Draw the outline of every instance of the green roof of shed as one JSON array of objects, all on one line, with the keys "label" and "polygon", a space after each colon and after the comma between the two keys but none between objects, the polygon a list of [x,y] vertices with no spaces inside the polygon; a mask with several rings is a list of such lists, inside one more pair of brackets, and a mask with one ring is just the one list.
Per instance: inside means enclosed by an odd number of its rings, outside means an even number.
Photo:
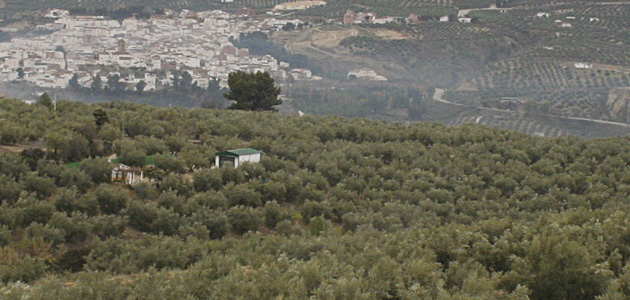
[{"label": "green roof of shed", "polygon": [[241,149],[237,149],[224,151],[220,152],[216,152],[215,156],[216,155],[223,156],[237,156],[246,155],[257,154],[262,153],[262,151],[250,148],[245,148]]}]

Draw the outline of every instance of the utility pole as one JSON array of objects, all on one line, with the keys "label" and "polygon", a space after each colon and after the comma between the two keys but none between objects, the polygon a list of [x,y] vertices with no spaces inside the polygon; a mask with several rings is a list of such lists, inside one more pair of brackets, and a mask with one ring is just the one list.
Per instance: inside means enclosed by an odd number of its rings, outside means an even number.
[{"label": "utility pole", "polygon": [[122,164],[123,151],[124,135],[124,128],[125,118],[124,111],[121,111],[121,133],[120,152],[120,160]]}]

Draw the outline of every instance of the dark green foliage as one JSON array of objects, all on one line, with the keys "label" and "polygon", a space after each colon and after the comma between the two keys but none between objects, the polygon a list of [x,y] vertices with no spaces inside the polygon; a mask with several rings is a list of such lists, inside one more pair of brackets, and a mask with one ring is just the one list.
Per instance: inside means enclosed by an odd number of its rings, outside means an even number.
[{"label": "dark green foliage", "polygon": [[21,181],[23,188],[27,191],[35,193],[37,196],[43,199],[50,197],[54,192],[56,188],[54,179],[50,178],[36,176],[35,174],[30,174],[23,178]]},{"label": "dark green foliage", "polygon": [[121,163],[131,166],[140,167],[144,166],[146,163],[146,158],[147,154],[145,150],[133,145],[122,145],[122,152],[120,160],[121,160]]},{"label": "dark green foliage", "polygon": [[116,214],[126,207],[129,200],[129,194],[127,190],[120,187],[103,184],[96,189],[95,193],[101,212],[108,214]]},{"label": "dark green foliage", "polygon": [[102,90],[102,80],[100,76],[94,76],[94,77],[91,83],[90,89],[93,91],[98,91]]},{"label": "dark green foliage", "polygon": [[155,166],[163,170],[168,173],[181,173],[185,171],[185,163],[183,160],[179,160],[172,155],[168,154],[161,155],[155,155]]},{"label": "dark green foliage", "polygon": [[[21,281],[22,282],[31,282],[42,276],[48,269],[45,261],[35,258],[28,254],[21,254],[10,248],[5,247],[5,248],[0,249],[2,259],[2,263],[0,263],[0,281],[5,282]],[[45,244],[42,240],[33,241],[34,244],[39,245]]]},{"label": "dark green foliage", "polygon": [[164,208],[171,209],[179,213],[182,213],[185,202],[185,199],[182,197],[177,195],[175,192],[171,191],[167,191],[165,192],[164,192],[158,197],[157,201],[159,206]]},{"label": "dark green foliage", "polygon": [[26,198],[22,198],[13,205],[18,209],[15,216],[16,220],[16,223],[22,226],[27,226],[34,223],[46,224],[52,217],[55,211],[55,207],[48,201],[40,200],[30,196]]},{"label": "dark green foliage", "polygon": [[18,198],[23,187],[12,178],[8,176],[4,175],[0,175],[0,204],[6,202],[10,203],[14,203]]},{"label": "dark green foliage", "polygon": [[45,158],[46,156],[46,152],[41,149],[37,148],[31,148],[27,149],[24,149],[20,154],[20,155],[24,160],[31,168],[33,170],[35,169],[39,160]]},{"label": "dark green foliage", "polygon": [[128,220],[124,217],[109,215],[102,215],[95,218],[93,225],[93,231],[99,238],[104,239],[110,237],[116,237],[121,235],[128,226]]},{"label": "dark green foliage", "polygon": [[257,207],[263,204],[260,198],[260,194],[243,183],[238,185],[231,185],[227,186],[225,190],[225,194],[231,206],[236,206],[240,205],[252,207]]},{"label": "dark green foliage", "polygon": [[144,80],[140,80],[136,85],[135,87],[137,92],[141,94],[144,90],[147,84],[146,83]]},{"label": "dark green foliage", "polygon": [[227,234],[230,229],[230,225],[228,217],[224,211],[219,209],[214,210],[212,209],[200,209],[191,214],[190,221],[201,224],[209,230],[211,239],[219,239],[223,237]]},{"label": "dark green foliage", "polygon": [[109,92],[116,93],[124,91],[125,88],[124,83],[120,82],[120,75],[115,74],[113,75],[109,75],[107,78],[107,84],[106,88]]},{"label": "dark green foliage", "polygon": [[100,211],[99,204],[95,195],[91,194],[87,194],[83,195],[78,194],[76,190],[70,189],[63,189],[56,194],[54,198],[53,202],[57,210],[70,214],[74,212],[80,212],[90,216],[94,216],[98,215]]},{"label": "dark green foliage", "polygon": [[189,195],[192,191],[192,184],[188,180],[181,176],[174,174],[170,173],[163,178],[158,190],[163,191],[173,191],[180,195]]},{"label": "dark green foliage", "polygon": [[81,87],[78,81],[78,74],[77,76],[76,72],[70,80],[69,83],[69,87],[76,90],[80,88],[82,88]]},{"label": "dark green foliage", "polygon": [[275,228],[277,224],[289,217],[286,211],[275,201],[270,201],[265,204],[264,211],[264,221],[266,226],[270,228]]},{"label": "dark green foliage", "polygon": [[241,206],[235,206],[230,209],[227,213],[230,225],[233,231],[239,234],[243,234],[249,231],[256,231],[262,223],[262,219],[259,211],[251,209],[252,208]]},{"label": "dark green foliage", "polygon": [[95,123],[99,129],[106,123],[109,122],[109,118],[106,111],[102,109],[99,108],[94,111],[93,115],[95,119]]},{"label": "dark green foliage", "polygon": [[62,160],[66,162],[75,162],[80,161],[85,158],[90,154],[89,141],[83,137],[79,135],[73,135],[66,142],[66,144],[62,146],[60,150],[59,155]]},{"label": "dark green foliage", "polygon": [[248,73],[240,71],[229,74],[228,83],[230,91],[224,95],[228,100],[235,101],[228,109],[259,111],[270,110],[275,112],[274,106],[282,104],[282,100],[279,99],[280,89],[275,87],[273,78],[266,72]]},{"label": "dark green foliage", "polygon": [[153,224],[157,218],[158,212],[158,208],[154,204],[150,203],[139,203],[133,202],[126,208],[125,214],[129,220],[129,225],[133,227],[134,229],[145,232],[152,232],[153,228]]},{"label": "dark green foliage", "polygon": [[54,105],[52,100],[50,96],[45,91],[39,98],[37,104],[45,107],[49,109],[50,110],[52,110]]},{"label": "dark green foliage", "polygon": [[220,190],[223,185],[223,181],[220,171],[216,170],[205,169],[194,173],[193,178],[193,183],[195,191],[199,192],[203,192],[213,190]]},{"label": "dark green foliage", "polygon": [[152,236],[148,236],[132,241],[127,241],[117,238],[111,238],[104,242],[98,243],[87,258],[87,268],[93,270],[105,270],[113,272],[126,274],[133,273],[153,267],[157,269],[170,268],[185,268],[200,258],[202,251],[199,247],[188,248],[185,242],[176,238]]},{"label": "dark green foliage", "polygon": [[108,182],[111,180],[111,173],[113,166],[105,159],[88,159],[81,162],[80,169],[87,174],[91,178],[94,183],[98,184]]},{"label": "dark green foliage", "polygon": [[153,185],[147,182],[141,182],[134,184],[132,187],[137,196],[141,199],[146,200],[153,199],[156,194],[156,190],[153,186]]},{"label": "dark green foliage", "polygon": [[[48,137],[49,153],[0,154],[0,299],[78,299],[99,293],[107,298],[215,299],[377,299],[625,299],[629,297],[627,261],[630,257],[628,214],[630,146],[626,137],[588,141],[577,138],[548,139],[475,126],[446,127],[438,124],[403,124],[333,117],[290,117],[263,112],[166,109],[116,103],[90,106],[79,103],[59,103],[58,116],[41,123],[30,120],[47,109],[2,101],[7,119],[16,120],[18,113],[36,137]],[[67,165],[46,158],[49,154],[63,156],[65,145],[77,135],[88,141],[119,140],[118,129],[124,110],[132,129],[122,148],[143,153],[157,153],[156,162],[161,168],[147,168],[145,175],[159,173],[155,180],[129,185],[109,182],[112,166],[101,157]],[[263,161],[234,168],[210,169],[215,149],[231,149],[239,147],[253,147],[264,151]],[[98,130],[91,113],[101,107],[111,119]],[[201,170],[191,165],[204,164]]]}]

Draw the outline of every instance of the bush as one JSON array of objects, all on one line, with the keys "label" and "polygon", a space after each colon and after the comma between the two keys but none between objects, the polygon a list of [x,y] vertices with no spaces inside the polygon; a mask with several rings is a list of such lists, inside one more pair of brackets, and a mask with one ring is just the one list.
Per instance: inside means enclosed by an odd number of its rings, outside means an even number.
[{"label": "bush", "polygon": [[203,170],[198,171],[193,174],[193,184],[195,191],[200,192],[204,192],[212,190],[216,190],[217,191],[221,189],[223,185],[223,181],[220,170],[203,169]]},{"label": "bush", "polygon": [[233,231],[238,234],[243,234],[249,231],[256,231],[262,223],[261,213],[258,211],[248,207],[238,206],[236,207],[232,207],[227,213],[230,225]]},{"label": "bush", "polygon": [[241,184],[239,185],[228,185],[225,190],[225,194],[231,206],[244,205],[242,206],[257,207],[262,205],[260,194],[245,184]]},{"label": "bush", "polygon": [[153,232],[153,225],[158,215],[158,209],[156,205],[152,203],[145,203],[131,202],[124,212],[129,221],[129,225],[134,228],[140,231],[145,232]]},{"label": "bush", "polygon": [[0,175],[0,204],[5,202],[9,203],[13,203],[19,199],[20,193],[22,189],[21,185],[11,178],[6,175]]},{"label": "bush", "polygon": [[177,175],[173,173],[166,175],[162,181],[159,186],[159,190],[163,192],[166,191],[172,191],[177,192],[178,195],[189,196],[192,191],[192,184],[186,179],[182,176]]},{"label": "bush", "polygon": [[92,179],[84,172],[80,170],[74,169],[68,169],[61,172],[59,180],[58,186],[65,187],[72,187],[74,186],[78,188],[80,192],[84,193],[88,191],[93,185]]},{"label": "bush", "polygon": [[13,249],[8,247],[0,248],[0,281],[5,282],[3,283],[18,281],[29,283],[38,279],[48,270],[48,267],[44,261],[27,255],[21,255]]},{"label": "bush", "polygon": [[213,239],[219,239],[223,237],[228,233],[230,229],[230,225],[228,217],[224,211],[220,210],[214,210],[203,208],[193,213],[189,219],[189,223],[199,223],[205,226],[210,232],[210,237]]},{"label": "bush", "polygon": [[156,190],[152,184],[148,182],[137,182],[139,183],[135,183],[132,187],[133,190],[140,199],[146,200],[153,199],[156,195],[157,194]]},{"label": "bush", "polygon": [[159,155],[155,155],[155,166],[167,172],[168,173],[172,172],[177,173],[182,173],[186,171],[185,162],[176,158],[172,155],[166,154],[161,154]]},{"label": "bush", "polygon": [[39,200],[33,197],[26,197],[28,198],[21,199],[16,202],[14,211],[17,215],[18,221],[22,226],[27,226],[34,222],[44,224],[48,223],[50,219],[55,211],[55,207],[51,202]]},{"label": "bush", "polygon": [[95,190],[96,199],[98,203],[101,212],[107,214],[118,214],[122,210],[127,207],[127,203],[130,201],[128,192],[124,189],[118,186],[114,186],[102,184]]},{"label": "bush", "polygon": [[264,219],[265,225],[269,228],[275,228],[278,223],[284,220],[289,218],[289,216],[281,206],[275,201],[271,201],[266,203],[264,209]]},{"label": "bush", "polygon": [[175,237],[162,237],[149,235],[135,240],[126,240],[118,238],[111,238],[103,242],[96,243],[87,260],[86,266],[88,270],[97,270],[108,271],[120,274],[128,274],[146,271],[150,268],[154,268],[158,270],[166,268],[173,268],[184,269],[201,258],[203,251],[203,245],[198,243],[187,243]]},{"label": "bush", "polygon": [[80,169],[81,170],[91,177],[92,181],[97,184],[105,183],[111,181],[111,175],[113,167],[106,159],[89,159],[81,162]]},{"label": "bush", "polygon": [[27,191],[34,192],[39,198],[44,199],[50,197],[54,192],[56,188],[55,184],[54,179],[50,178],[40,177],[34,174],[30,174],[24,178],[21,182],[23,184],[23,188]]}]

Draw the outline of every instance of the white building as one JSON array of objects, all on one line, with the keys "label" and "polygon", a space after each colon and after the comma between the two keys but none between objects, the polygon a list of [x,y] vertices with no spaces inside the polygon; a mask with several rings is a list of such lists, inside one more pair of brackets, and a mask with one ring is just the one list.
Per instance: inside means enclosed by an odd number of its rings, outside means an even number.
[{"label": "white building", "polygon": [[123,164],[121,164],[112,170],[111,179],[112,182],[123,182],[129,185],[139,182],[146,181],[142,170],[138,168],[134,168]]},{"label": "white building", "polygon": [[581,62],[579,63],[574,63],[574,67],[578,69],[592,69],[593,67],[593,65],[591,64]]},{"label": "white building", "polygon": [[365,68],[361,68],[363,69],[357,69],[353,70],[348,73],[347,78],[352,79],[352,78],[376,81],[385,81],[389,80],[385,77],[377,74],[374,70]]},{"label": "white building", "polygon": [[262,151],[254,149],[248,148],[242,148],[244,149],[227,150],[229,151],[217,152],[215,155],[215,167],[222,167],[226,166],[226,163],[232,164],[236,168],[240,165],[247,162],[252,163],[256,163],[260,161],[262,155]]},{"label": "white building", "polygon": [[52,9],[45,15],[45,18],[49,18],[58,19],[66,16],[69,15],[69,11],[68,10]]},{"label": "white building", "polygon": [[291,70],[290,74],[294,80],[307,80],[311,78],[312,77],[312,73],[310,70],[301,68],[298,68]]}]

